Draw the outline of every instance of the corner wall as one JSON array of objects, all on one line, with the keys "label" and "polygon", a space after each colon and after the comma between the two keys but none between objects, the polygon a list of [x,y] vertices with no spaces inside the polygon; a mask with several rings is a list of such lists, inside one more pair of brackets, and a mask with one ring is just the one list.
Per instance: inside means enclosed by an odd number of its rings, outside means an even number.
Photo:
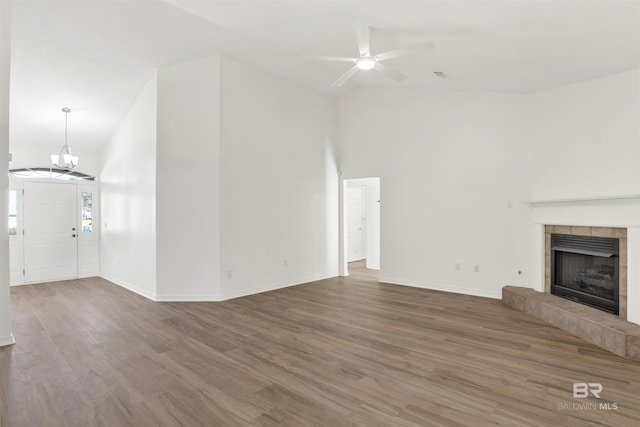
[{"label": "corner wall", "polygon": [[103,232],[101,246],[101,270],[104,277],[152,299],[162,301],[184,301],[223,300],[338,275],[338,177],[336,164],[337,104],[335,99],[225,57],[217,56],[161,67],[143,90],[104,152],[104,168],[101,176]]},{"label": "corner wall", "polygon": [[[0,200],[0,215],[4,218],[8,218],[8,166],[9,160],[8,156],[9,150],[9,94],[10,68],[11,2],[0,1],[0,192],[2,196]],[[8,345],[15,343],[11,330],[9,262],[9,243],[8,232],[0,233],[0,346]]]},{"label": "corner wall", "polygon": [[106,144],[102,153],[103,162],[100,177],[101,210],[100,261],[100,271],[102,276],[111,281],[154,300],[157,292],[156,283],[156,113],[157,77],[154,73],[140,93],[114,134]]},{"label": "corner wall", "polygon": [[337,125],[336,99],[297,85],[285,79],[222,56],[221,65],[221,135],[220,197],[222,298],[226,299],[338,275],[338,179],[336,163]]},{"label": "corner wall", "polygon": [[220,203],[219,198],[220,176],[220,56],[208,58],[161,67],[158,71],[157,169],[157,254],[158,300],[177,301],[219,300],[220,296]]}]

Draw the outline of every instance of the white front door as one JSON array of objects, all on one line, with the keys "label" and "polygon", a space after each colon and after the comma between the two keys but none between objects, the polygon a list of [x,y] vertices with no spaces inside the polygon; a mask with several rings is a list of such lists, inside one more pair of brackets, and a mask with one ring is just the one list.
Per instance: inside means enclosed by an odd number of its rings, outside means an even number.
[{"label": "white front door", "polygon": [[24,255],[25,283],[34,283],[78,278],[77,258],[77,223],[77,188],[75,184],[61,183],[36,183],[24,182]]},{"label": "white front door", "polygon": [[363,204],[366,200],[366,186],[355,186],[348,188],[347,193],[347,262],[357,261],[365,258],[365,253],[363,249],[364,243],[364,235],[365,231],[363,225],[363,218],[366,213],[363,209]]}]

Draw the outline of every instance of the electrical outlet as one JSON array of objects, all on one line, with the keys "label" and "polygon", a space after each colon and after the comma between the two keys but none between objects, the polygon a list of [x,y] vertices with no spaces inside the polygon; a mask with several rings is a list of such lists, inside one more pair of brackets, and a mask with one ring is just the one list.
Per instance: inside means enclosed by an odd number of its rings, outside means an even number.
[{"label": "electrical outlet", "polygon": [[289,260],[285,259],[283,261],[283,266],[286,267],[288,266],[288,261]]},{"label": "electrical outlet", "polygon": [[228,272],[227,270],[227,277],[228,279],[232,279],[233,275],[233,273],[230,269]]},{"label": "electrical outlet", "polygon": [[480,271],[480,267],[477,263],[475,266],[474,264],[474,272],[478,273]]},{"label": "electrical outlet", "polygon": [[513,209],[513,201],[509,200],[508,202],[507,200],[507,208],[511,209],[512,207]]},{"label": "electrical outlet", "polygon": [[455,266],[455,271],[460,271],[461,269],[461,265],[460,263],[456,263]]}]

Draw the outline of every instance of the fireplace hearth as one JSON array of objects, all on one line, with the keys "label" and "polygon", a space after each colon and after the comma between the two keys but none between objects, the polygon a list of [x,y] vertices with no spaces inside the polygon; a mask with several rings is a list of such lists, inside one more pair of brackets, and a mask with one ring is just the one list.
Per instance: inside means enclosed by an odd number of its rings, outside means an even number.
[{"label": "fireplace hearth", "polygon": [[551,234],[551,293],[558,296],[613,314],[618,314],[620,310],[619,301],[619,239],[613,238],[557,234]]}]

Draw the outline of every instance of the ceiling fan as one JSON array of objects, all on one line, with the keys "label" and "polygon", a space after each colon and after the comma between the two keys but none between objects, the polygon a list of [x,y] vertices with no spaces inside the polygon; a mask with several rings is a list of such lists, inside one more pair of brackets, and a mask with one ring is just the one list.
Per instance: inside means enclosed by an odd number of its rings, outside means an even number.
[{"label": "ceiling fan", "polygon": [[341,61],[354,63],[354,66],[337,79],[331,86],[334,87],[340,87],[352,77],[360,70],[368,70],[373,69],[399,82],[407,78],[407,76],[393,68],[382,63],[382,61],[393,58],[417,53],[433,51],[436,47],[432,41],[411,46],[392,50],[375,55],[372,55],[370,49],[370,29],[368,25],[364,24],[356,24],[356,38],[360,54],[357,58],[345,57],[321,56],[303,56],[302,59],[321,61]]}]

